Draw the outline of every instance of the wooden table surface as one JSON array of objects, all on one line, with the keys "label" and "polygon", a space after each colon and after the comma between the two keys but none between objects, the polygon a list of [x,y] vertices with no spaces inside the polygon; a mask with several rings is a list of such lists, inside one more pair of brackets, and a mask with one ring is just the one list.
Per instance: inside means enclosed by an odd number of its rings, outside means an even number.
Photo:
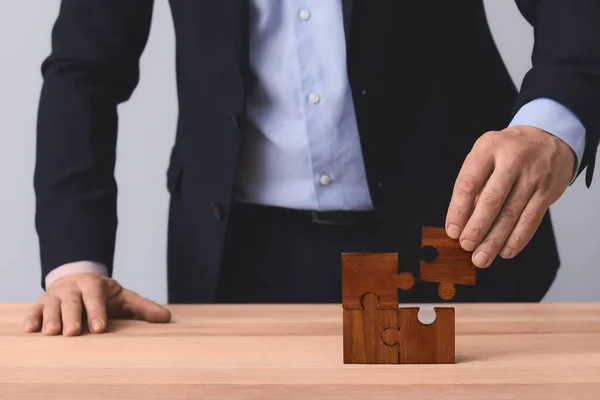
[{"label": "wooden table surface", "polygon": [[76,337],[47,337],[40,334],[23,334],[21,323],[28,304],[0,304],[0,399],[227,399],[444,399],[600,399],[600,304],[543,303],[530,305],[508,304],[456,304],[456,365],[344,365],[342,361],[342,305],[315,305],[171,306],[173,323],[154,325],[139,321],[112,321],[110,333],[96,335],[86,334]]}]

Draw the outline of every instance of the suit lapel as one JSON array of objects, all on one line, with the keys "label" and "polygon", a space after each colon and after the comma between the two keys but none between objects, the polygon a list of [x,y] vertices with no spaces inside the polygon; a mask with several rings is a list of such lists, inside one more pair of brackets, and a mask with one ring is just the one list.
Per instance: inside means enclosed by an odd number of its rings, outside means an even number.
[{"label": "suit lapel", "polygon": [[346,43],[350,42],[349,41],[351,29],[350,30],[351,25],[353,5],[354,1],[352,0],[342,0],[343,16],[344,27],[345,33]]}]

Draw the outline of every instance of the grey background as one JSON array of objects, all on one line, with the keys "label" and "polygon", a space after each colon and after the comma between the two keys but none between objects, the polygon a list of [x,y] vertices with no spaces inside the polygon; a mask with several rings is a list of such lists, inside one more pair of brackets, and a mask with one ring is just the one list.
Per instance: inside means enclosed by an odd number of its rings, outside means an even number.
[{"label": "grey background", "polygon": [[[116,250],[116,271],[114,277],[127,287],[158,302],[166,302],[165,260],[167,209],[168,196],[165,187],[165,175],[170,147],[173,143],[177,112],[174,63],[174,33],[167,0],[156,0],[155,13],[149,42],[141,60],[141,81],[131,100],[120,108],[120,132],[116,173],[120,190],[118,205],[120,222]],[[32,302],[41,294],[38,246],[34,225],[34,196],[32,180],[34,164],[36,114],[41,82],[40,64],[50,51],[50,31],[58,11],[60,0],[0,0],[0,302]],[[600,277],[600,248],[598,240],[600,221],[600,181],[587,190],[582,179],[578,180],[551,209],[555,225],[563,268],[545,301],[600,301],[600,290],[595,289]],[[490,0],[485,2],[492,31],[516,85],[520,85],[523,76],[530,66],[530,54],[533,43],[533,30],[523,19],[511,0]]]}]

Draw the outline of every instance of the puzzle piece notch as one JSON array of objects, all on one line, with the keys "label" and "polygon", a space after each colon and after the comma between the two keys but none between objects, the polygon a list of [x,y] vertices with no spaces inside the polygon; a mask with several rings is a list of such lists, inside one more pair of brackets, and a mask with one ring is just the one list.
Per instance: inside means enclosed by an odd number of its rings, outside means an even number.
[{"label": "puzzle piece notch", "polygon": [[421,305],[420,307],[419,305],[419,311],[417,315],[418,320],[423,324],[426,325],[431,325],[436,319],[436,314],[435,307],[434,305],[430,305],[426,306],[425,305]]},{"label": "puzzle piece notch", "polygon": [[456,294],[456,284],[475,285],[477,268],[472,262],[471,253],[462,249],[458,241],[447,236],[445,229],[440,227],[423,227],[421,244],[422,248],[432,247],[436,250],[437,255],[433,261],[420,261],[420,273],[419,280],[422,282],[434,282],[439,283],[438,290],[439,297],[444,300],[451,300]]},{"label": "puzzle piece notch", "polygon": [[342,305],[344,309],[353,310],[363,309],[362,300],[364,294],[370,292],[375,294],[379,299],[378,309],[398,309],[398,289],[409,290],[415,285],[415,276],[409,272],[398,273],[398,253],[344,253],[342,257]]},{"label": "puzzle piece notch", "polygon": [[361,299],[361,309],[343,310],[343,351],[345,364],[399,364],[399,355],[397,349],[384,343],[381,338],[382,332],[388,328],[398,331],[398,309],[380,309],[380,299],[372,291],[363,295]]},{"label": "puzzle piece notch", "polygon": [[454,308],[433,307],[437,317],[431,324],[424,324],[418,319],[419,307],[399,308],[399,328],[392,327],[382,330],[381,339],[385,345],[398,349],[400,364],[455,364],[455,312]]}]

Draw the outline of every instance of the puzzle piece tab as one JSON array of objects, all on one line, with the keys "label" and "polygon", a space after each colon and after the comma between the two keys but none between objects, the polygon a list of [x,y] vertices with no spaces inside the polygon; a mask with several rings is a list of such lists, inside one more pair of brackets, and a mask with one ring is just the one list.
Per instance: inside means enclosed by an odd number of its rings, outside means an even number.
[{"label": "puzzle piece tab", "polygon": [[391,327],[384,329],[381,336],[384,343],[388,346],[398,350],[400,364],[450,364],[455,363],[455,308],[434,308],[436,315],[435,321],[430,324],[422,324],[418,319],[419,307],[412,308],[399,308],[399,329]]},{"label": "puzzle piece tab", "polygon": [[422,247],[431,247],[435,248],[437,255],[436,259],[431,262],[420,261],[420,275],[419,280],[422,282],[439,282],[438,293],[441,299],[448,300],[452,299],[456,293],[455,284],[475,285],[476,281],[476,271],[477,267],[472,263],[471,257],[471,253],[463,250],[458,241],[447,236],[444,228],[436,227],[424,227],[422,231]]},{"label": "puzzle piece tab", "polygon": [[353,310],[343,309],[344,364],[398,364],[399,357],[397,349],[384,343],[381,336],[386,327],[398,331],[398,309],[378,309],[379,301],[378,297],[372,293],[366,293],[362,298],[361,305],[363,310]]},{"label": "puzzle piece tab", "polygon": [[398,273],[398,254],[392,253],[347,253],[342,255],[342,305],[345,310],[362,310],[362,298],[364,294],[370,292],[375,294],[379,299],[379,309],[398,309],[398,289],[409,290],[414,286],[415,280],[414,275],[408,272]]}]

